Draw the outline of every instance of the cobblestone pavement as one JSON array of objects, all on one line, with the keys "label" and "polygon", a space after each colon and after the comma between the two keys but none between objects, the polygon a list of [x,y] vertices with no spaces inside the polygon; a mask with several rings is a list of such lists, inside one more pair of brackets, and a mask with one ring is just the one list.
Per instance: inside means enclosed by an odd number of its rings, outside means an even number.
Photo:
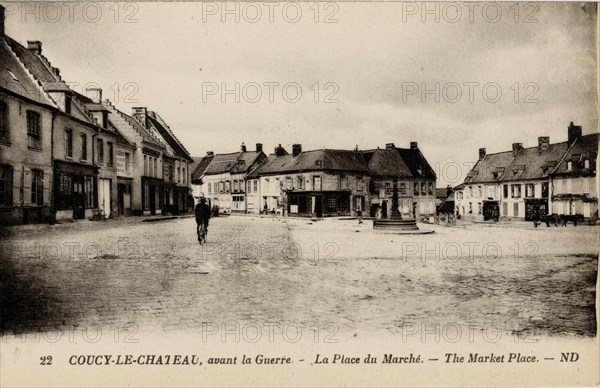
[{"label": "cobblestone pavement", "polygon": [[52,226],[26,226],[1,229],[0,328],[3,333],[55,330],[88,325],[122,325],[129,322],[171,331],[194,329],[206,322],[232,324],[239,323],[292,322],[309,326],[315,322],[323,326],[333,325],[342,332],[358,334],[375,332],[400,333],[406,324],[429,325],[454,323],[545,335],[591,336],[595,331],[595,285],[597,274],[598,227],[584,226],[561,228],[534,228],[530,225],[474,225],[451,227],[421,225],[436,231],[430,235],[394,235],[374,231],[368,221],[359,226],[356,221],[289,219],[231,216],[211,219],[207,245],[197,244],[194,219],[189,218],[142,224],[137,218],[100,222],[83,222]]}]

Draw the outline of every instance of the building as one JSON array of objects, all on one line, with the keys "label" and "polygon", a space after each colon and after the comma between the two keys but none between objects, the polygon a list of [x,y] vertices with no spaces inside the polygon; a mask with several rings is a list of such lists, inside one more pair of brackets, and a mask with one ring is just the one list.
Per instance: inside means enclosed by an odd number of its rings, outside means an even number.
[{"label": "building", "polygon": [[191,194],[191,176],[190,167],[194,161],[186,149],[160,115],[153,111],[148,111],[146,107],[134,107],[132,116],[141,124],[153,134],[156,138],[160,139],[165,147],[162,157],[163,196],[163,212],[167,212],[173,214],[179,214],[184,213],[192,209],[193,205],[193,200]]},{"label": "building", "polygon": [[0,90],[0,225],[10,225],[26,223],[49,222],[53,220],[52,191],[53,178],[52,159],[52,142],[54,123],[59,108],[28,71],[12,49],[14,41],[4,34],[4,8],[0,5]]},{"label": "building", "polygon": [[550,213],[569,215],[579,214],[594,221],[598,219],[598,196],[596,183],[596,166],[598,153],[599,139],[598,133],[583,135],[581,126],[574,126],[572,121],[568,129],[570,147],[558,164],[553,170],[550,176],[550,193],[551,197],[550,208]]},{"label": "building", "polygon": [[403,218],[428,219],[436,214],[435,189],[436,175],[419,149],[417,142],[411,142],[408,149],[396,147],[393,143],[386,144],[385,150],[378,149],[376,150],[362,151],[368,164],[369,174],[371,179],[370,186],[371,201],[370,206],[370,216],[377,218],[387,218],[391,213],[391,199],[394,179],[397,183],[399,200],[399,212]]},{"label": "building", "polygon": [[195,201],[202,196],[207,194],[202,191],[203,187],[203,182],[202,178],[206,169],[212,160],[214,156],[214,152],[208,151],[206,156],[202,157],[192,157],[194,162],[191,168],[192,172],[191,176],[192,192],[193,197]]},{"label": "building", "polygon": [[246,175],[268,157],[262,152],[262,143],[256,143],[256,151],[248,151],[246,146],[242,143],[240,151],[232,153],[222,154],[209,154],[210,160],[206,159],[207,163],[203,163],[201,167],[202,171],[197,167],[193,175],[195,184],[193,190],[196,194],[203,193],[208,200],[209,206],[219,208],[219,212],[224,213],[238,212],[242,213],[246,213]]},{"label": "building", "polygon": [[597,211],[595,185],[595,163],[598,146],[597,134],[582,136],[580,126],[574,126],[572,122],[568,129],[568,141],[552,144],[547,136],[538,137],[538,146],[525,148],[519,143],[513,143],[512,150],[493,154],[486,154],[485,148],[479,149],[479,159],[464,181],[464,188],[456,193],[456,210],[465,220],[492,220],[505,219],[530,221],[537,217],[552,213],[559,214],[587,214],[586,217],[593,217]]},{"label": "building", "polygon": [[270,155],[268,161],[252,173],[248,180],[252,182],[252,188],[257,187],[259,193],[253,193],[261,205],[253,204],[254,213],[263,212],[294,216],[305,216],[316,217],[350,215],[356,214],[356,211],[364,209],[369,200],[369,171],[361,152],[354,151],[327,149],[307,151],[303,152],[301,144],[293,144],[292,155],[280,151]]},{"label": "building", "polygon": [[[164,201],[163,168],[162,156],[166,149],[162,140],[131,116],[117,109],[110,101],[105,99],[101,104],[107,109],[109,122],[127,141],[129,146],[121,144],[120,149],[123,154],[121,160],[124,162],[118,180],[122,194],[118,199],[119,203],[123,200],[125,213],[135,215],[161,215]],[[125,201],[128,197],[131,203],[128,209]],[[126,170],[129,165],[129,171]]]}]

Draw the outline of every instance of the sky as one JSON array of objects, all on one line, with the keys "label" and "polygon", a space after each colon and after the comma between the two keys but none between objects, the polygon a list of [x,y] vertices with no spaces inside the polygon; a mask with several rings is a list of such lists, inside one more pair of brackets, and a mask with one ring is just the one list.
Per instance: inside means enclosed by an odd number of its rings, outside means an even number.
[{"label": "sky", "polygon": [[483,146],[489,153],[509,150],[514,142],[536,147],[538,136],[549,136],[552,143],[566,140],[569,121],[582,126],[584,134],[598,132],[596,5],[577,3],[502,3],[493,5],[458,3],[245,3],[150,3],[4,4],[6,8],[6,33],[20,42],[41,40],[44,54],[76,91],[83,92],[84,85],[96,84],[103,88],[103,95],[128,114],[137,105],[159,112],[193,156],[237,151],[243,141],[251,150],[260,142],[268,154],[280,143],[290,151],[292,144],[299,143],[303,148],[370,149],[390,143],[403,148],[415,141],[438,175],[438,187],[460,184]]}]

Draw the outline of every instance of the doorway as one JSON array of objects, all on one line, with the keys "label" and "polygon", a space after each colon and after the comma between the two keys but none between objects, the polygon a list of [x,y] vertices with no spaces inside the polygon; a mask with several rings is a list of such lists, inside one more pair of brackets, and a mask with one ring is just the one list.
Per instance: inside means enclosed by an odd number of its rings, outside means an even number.
[{"label": "doorway", "polygon": [[84,181],[83,176],[73,176],[73,195],[72,199],[73,209],[73,219],[85,219],[85,202],[84,185]]}]

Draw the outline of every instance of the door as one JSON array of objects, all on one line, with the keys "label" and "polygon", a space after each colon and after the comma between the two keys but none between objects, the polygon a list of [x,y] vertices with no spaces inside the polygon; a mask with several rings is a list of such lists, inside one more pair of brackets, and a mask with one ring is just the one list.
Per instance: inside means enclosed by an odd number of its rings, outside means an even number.
[{"label": "door", "polygon": [[315,213],[317,218],[319,218],[323,217],[323,210],[322,197],[320,196],[317,196],[313,197],[315,201]]},{"label": "door", "polygon": [[156,187],[154,186],[149,186],[149,197],[150,213],[151,215],[155,215],[156,213]]},{"label": "door", "polygon": [[388,212],[387,210],[388,206],[387,205],[387,201],[382,201],[381,204],[381,218],[383,219],[387,219],[388,215],[387,217]]},{"label": "door", "polygon": [[83,176],[73,176],[73,189],[72,193],[73,211],[73,219],[85,219],[85,204],[84,181]]},{"label": "door", "polygon": [[119,215],[123,215],[125,214],[124,207],[125,209],[124,203],[125,189],[125,185],[123,184],[117,184],[118,196],[118,213]]},{"label": "door", "polygon": [[103,212],[104,216],[108,218],[111,212],[111,200],[110,193],[111,183],[110,179],[102,179],[102,178],[97,181],[99,182],[98,186],[98,206]]}]

